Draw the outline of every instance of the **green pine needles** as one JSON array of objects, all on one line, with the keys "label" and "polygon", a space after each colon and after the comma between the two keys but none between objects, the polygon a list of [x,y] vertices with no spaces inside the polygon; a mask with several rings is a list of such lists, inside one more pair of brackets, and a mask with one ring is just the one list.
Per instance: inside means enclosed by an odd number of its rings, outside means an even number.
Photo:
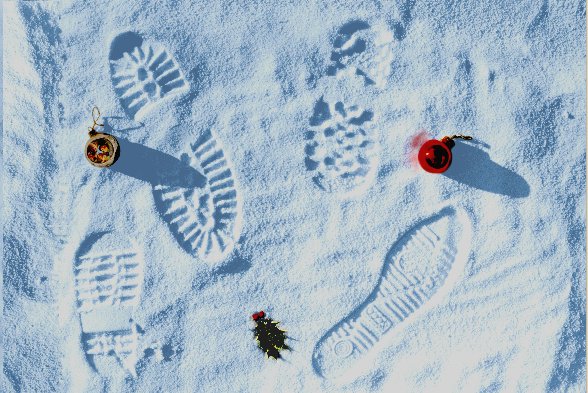
[{"label": "green pine needles", "polygon": [[282,330],[277,326],[279,322],[273,320],[265,315],[264,311],[261,311],[252,315],[253,320],[256,322],[256,326],[254,330],[255,336],[258,343],[258,347],[265,353],[267,358],[271,357],[275,359],[281,358],[280,350],[289,350],[290,348],[285,342],[287,337],[284,330]]}]

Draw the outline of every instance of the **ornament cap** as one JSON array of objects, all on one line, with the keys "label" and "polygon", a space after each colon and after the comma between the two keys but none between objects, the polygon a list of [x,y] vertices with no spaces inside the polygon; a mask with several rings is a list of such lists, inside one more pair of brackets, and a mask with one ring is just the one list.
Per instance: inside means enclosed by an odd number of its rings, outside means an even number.
[{"label": "ornament cap", "polygon": [[454,147],[455,145],[455,143],[452,138],[446,136],[442,138],[441,141],[442,142],[450,149]]}]

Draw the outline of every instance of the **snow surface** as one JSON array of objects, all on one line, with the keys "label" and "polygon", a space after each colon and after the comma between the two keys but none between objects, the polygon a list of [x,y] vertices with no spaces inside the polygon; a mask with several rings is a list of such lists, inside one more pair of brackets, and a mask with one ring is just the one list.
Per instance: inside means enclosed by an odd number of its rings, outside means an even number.
[{"label": "snow surface", "polygon": [[[233,2],[119,0],[107,2],[3,2],[3,191],[4,245],[3,392],[335,392],[496,392],[585,391],[585,336],[586,22],[584,1],[439,1]],[[91,167],[82,154],[94,105],[100,108],[105,131],[119,138],[120,160],[108,170]],[[414,164],[414,153],[423,139],[453,134],[473,135],[473,141],[457,141],[452,167],[443,175],[428,174]],[[262,309],[288,331],[290,348],[279,361],[265,358],[253,339],[251,314]]]}]

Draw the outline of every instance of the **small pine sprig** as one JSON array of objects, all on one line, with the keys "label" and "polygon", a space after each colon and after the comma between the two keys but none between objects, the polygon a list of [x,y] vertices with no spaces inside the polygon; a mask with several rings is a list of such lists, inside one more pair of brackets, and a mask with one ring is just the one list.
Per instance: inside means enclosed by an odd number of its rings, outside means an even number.
[{"label": "small pine sprig", "polygon": [[257,323],[254,329],[255,337],[258,343],[258,347],[265,353],[267,358],[271,357],[275,359],[281,358],[280,350],[289,350],[290,348],[285,342],[287,337],[285,330],[281,330],[278,326],[279,322],[273,320],[265,315],[264,311],[260,311],[252,315],[253,320]]}]

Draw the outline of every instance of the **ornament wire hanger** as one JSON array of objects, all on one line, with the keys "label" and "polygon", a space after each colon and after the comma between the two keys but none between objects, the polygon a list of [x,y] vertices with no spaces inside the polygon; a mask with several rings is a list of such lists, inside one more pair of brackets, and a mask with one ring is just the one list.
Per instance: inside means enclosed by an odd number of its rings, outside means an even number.
[{"label": "ornament wire hanger", "polygon": [[[103,122],[102,124],[98,123],[98,119],[99,119],[101,115],[98,107],[96,106],[94,106],[92,110],[93,124],[92,126],[88,128],[90,134],[95,133],[97,133],[95,129],[97,125],[102,127],[104,126]],[[96,115],[95,113],[96,111]]]}]

